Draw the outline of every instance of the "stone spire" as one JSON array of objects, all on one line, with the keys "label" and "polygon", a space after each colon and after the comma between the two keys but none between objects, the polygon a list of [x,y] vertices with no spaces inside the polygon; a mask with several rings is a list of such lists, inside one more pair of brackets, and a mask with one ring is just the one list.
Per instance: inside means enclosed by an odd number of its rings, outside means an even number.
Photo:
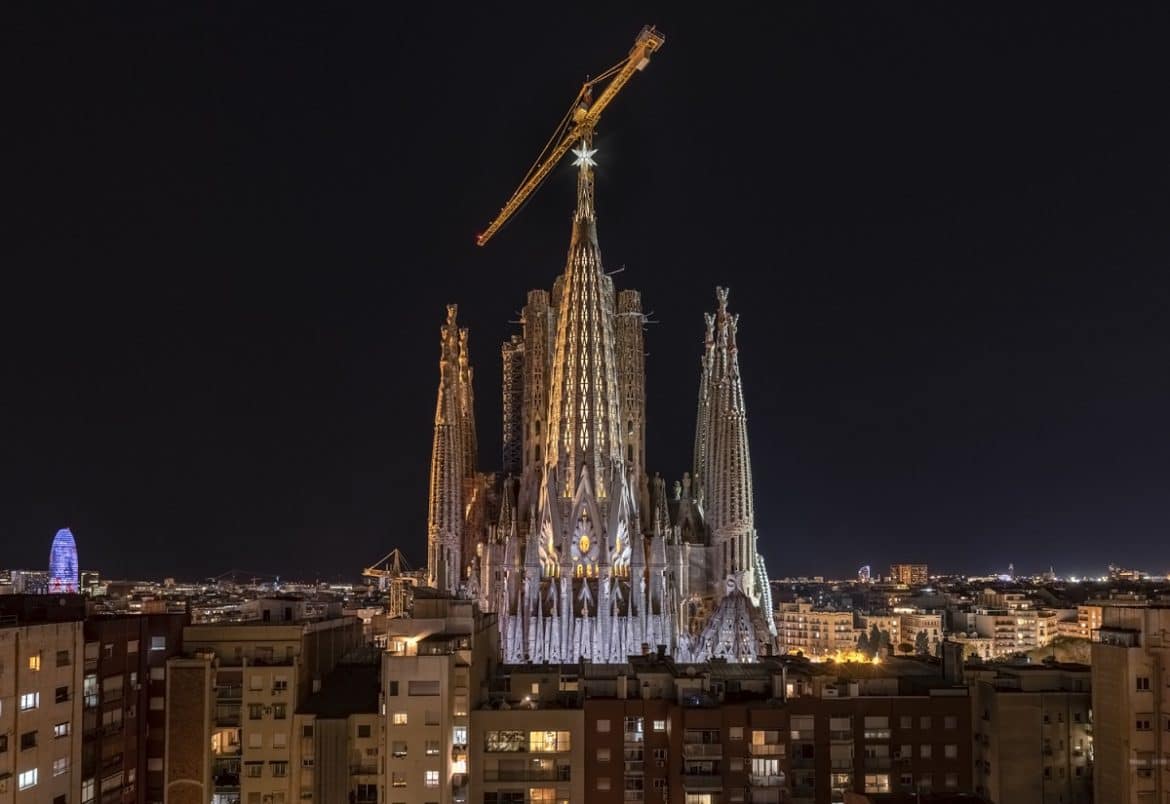
[{"label": "stone spire", "polygon": [[728,291],[717,287],[717,311],[713,317],[708,317],[707,340],[702,379],[698,431],[702,440],[696,444],[696,474],[704,501],[704,514],[714,552],[714,565],[723,577],[735,577],[747,595],[758,599],[756,564],[753,492],[745,410],[736,340],[738,317],[730,314],[727,307]]},{"label": "stone spire", "polygon": [[607,497],[607,485],[615,474],[624,477],[624,473],[611,471],[622,464],[618,407],[619,393],[614,343],[612,282],[603,272],[597,236],[589,142],[583,141],[578,160],[579,170],[577,202],[566,268],[563,274],[555,341],[547,442],[544,459],[545,467],[558,473],[562,493],[569,497],[576,489],[585,468],[598,497]]},{"label": "stone spire", "polygon": [[470,364],[468,343],[469,339],[469,330],[461,327],[458,331],[458,395],[460,442],[462,454],[463,478],[474,478],[477,467],[477,447],[476,428],[474,411],[473,370]]},{"label": "stone spire", "polygon": [[462,389],[464,370],[466,337],[462,338],[456,323],[457,305],[448,305],[446,322],[441,331],[440,380],[434,422],[428,517],[428,585],[453,594],[458,590],[462,566],[461,541],[463,526],[463,493],[466,470],[465,419],[461,405],[465,397],[470,400],[469,392]]}]

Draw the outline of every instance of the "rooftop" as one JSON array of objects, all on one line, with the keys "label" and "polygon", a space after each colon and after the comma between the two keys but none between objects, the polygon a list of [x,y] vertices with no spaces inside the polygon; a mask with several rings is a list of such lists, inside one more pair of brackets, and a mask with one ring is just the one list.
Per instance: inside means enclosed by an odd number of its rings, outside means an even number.
[{"label": "rooftop", "polygon": [[299,709],[297,713],[314,715],[319,718],[343,718],[353,714],[377,714],[379,705],[380,682],[378,664],[339,664],[325,679],[320,690],[312,694]]}]

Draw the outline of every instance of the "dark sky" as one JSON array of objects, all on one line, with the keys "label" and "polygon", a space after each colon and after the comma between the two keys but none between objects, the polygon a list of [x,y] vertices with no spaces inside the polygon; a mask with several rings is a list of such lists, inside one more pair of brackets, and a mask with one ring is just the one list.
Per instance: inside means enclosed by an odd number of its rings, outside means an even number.
[{"label": "dark sky", "polygon": [[756,485],[757,525],[771,574],[849,574],[860,564],[922,559],[941,570],[1100,570],[1110,561],[1170,571],[1170,378],[1170,136],[1168,18],[1162,3],[1099,4],[1083,15],[1054,4],[769,4],[767,13],[702,3],[702,13],[625,5],[619,14],[584,6],[340,4],[125,3],[5,24],[4,85],[0,329],[0,566],[43,567],[56,528],[73,527],[84,566],[112,575],[204,577],[233,568],[298,577],[344,577],[398,545],[417,563],[424,557],[426,484],[443,304],[455,301],[472,332],[482,467],[499,466],[499,347],[529,288],[547,287],[563,268],[573,197],[573,169],[565,164],[494,242],[478,250],[472,240],[506,199],[587,75],[620,60],[643,23],[657,23],[668,43],[607,111],[598,138],[601,250],[620,287],[637,287],[660,323],[647,329],[649,466],[673,479],[689,467],[703,323],[717,284],[730,286],[740,334]]}]

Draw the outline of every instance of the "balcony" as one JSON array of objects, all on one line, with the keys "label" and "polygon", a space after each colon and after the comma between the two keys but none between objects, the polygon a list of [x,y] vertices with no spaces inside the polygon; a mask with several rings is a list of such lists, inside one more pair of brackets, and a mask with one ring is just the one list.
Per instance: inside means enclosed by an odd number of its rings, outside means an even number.
[{"label": "balcony", "polygon": [[683,754],[686,759],[721,759],[723,756],[723,746],[719,743],[684,743],[683,748]]},{"label": "balcony", "polygon": [[793,756],[790,761],[791,768],[807,769],[811,769],[815,767],[815,757],[809,756]]},{"label": "balcony", "polygon": [[851,743],[854,741],[853,732],[850,730],[835,730],[830,732],[830,742],[847,742]]},{"label": "balcony", "polygon": [[785,744],[749,744],[749,753],[753,756],[784,756],[785,752]]},{"label": "balcony", "polygon": [[363,763],[350,765],[350,775],[378,775],[378,768],[376,764]]},{"label": "balcony", "polygon": [[868,757],[864,758],[864,766],[867,771],[878,770],[888,770],[891,766],[891,759],[888,757]]},{"label": "balcony", "polygon": [[640,760],[636,761],[625,761],[625,772],[628,776],[630,774],[639,775],[644,774],[644,761]]},{"label": "balcony", "polygon": [[722,775],[717,773],[690,773],[682,775],[682,782],[685,792],[722,791],[723,783]]},{"label": "balcony", "polygon": [[214,774],[213,781],[214,785],[217,790],[222,789],[238,789],[240,786],[240,776],[238,772],[232,773],[224,772]]},{"label": "balcony", "polygon": [[644,790],[632,790],[628,789],[624,791],[624,802],[640,802],[644,801]]},{"label": "balcony", "polygon": [[225,702],[232,701],[238,701],[242,700],[243,694],[243,686],[222,686],[216,688],[216,700]]},{"label": "balcony", "polygon": [[566,765],[559,768],[547,770],[528,769],[520,770],[510,770],[486,769],[483,773],[483,782],[535,781],[571,781],[571,767]]},{"label": "balcony", "polygon": [[778,787],[784,784],[784,777],[780,775],[759,775],[753,774],[749,776],[749,784],[754,787]]}]

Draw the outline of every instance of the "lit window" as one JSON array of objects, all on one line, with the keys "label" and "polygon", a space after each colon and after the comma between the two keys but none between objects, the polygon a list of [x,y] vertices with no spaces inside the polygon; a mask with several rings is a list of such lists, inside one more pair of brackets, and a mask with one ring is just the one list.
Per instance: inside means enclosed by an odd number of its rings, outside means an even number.
[{"label": "lit window", "polygon": [[39,671],[41,668],[41,658],[39,653],[28,656],[28,668],[32,671]]},{"label": "lit window", "polygon": [[38,770],[35,768],[20,773],[18,777],[18,790],[26,790],[32,788],[37,784]]},{"label": "lit window", "polygon": [[405,712],[394,712],[392,716],[392,725],[408,725],[408,714]]},{"label": "lit window", "polygon": [[39,692],[21,694],[20,700],[20,710],[25,711],[37,708],[39,705]]},{"label": "lit window", "polygon": [[533,682],[531,685],[531,694],[535,695],[539,695],[540,691],[540,684],[537,682]]},{"label": "lit window", "polygon": [[81,791],[81,796],[82,804],[88,804],[95,799],[96,789],[95,779],[91,778],[83,781]]},{"label": "lit window", "polygon": [[391,775],[391,786],[395,788],[406,788],[406,778],[405,773],[393,772]]},{"label": "lit window", "polygon": [[[743,741],[743,727],[729,727],[729,740],[734,741]],[[663,726],[660,730],[658,727],[658,720],[655,723],[655,730],[660,731],[665,730],[665,725],[663,722]]]},{"label": "lit window", "polygon": [[[653,730],[657,732],[664,732],[666,729],[666,720],[653,720]],[[742,729],[741,731],[741,739],[742,737]]]},{"label": "lit window", "polygon": [[596,789],[600,791],[606,791],[610,790],[610,777],[598,777],[597,780]]},{"label": "lit window", "polygon": [[440,753],[440,744],[438,740],[426,740],[424,749],[426,756],[438,756]]},{"label": "lit window", "polygon": [[946,744],[944,747],[944,757],[948,759],[954,759],[958,757],[958,748],[956,744]]},{"label": "lit window", "polygon": [[466,746],[468,743],[468,730],[467,726],[455,726],[453,729],[453,744],[457,746]]},{"label": "lit window", "polygon": [[68,772],[69,766],[69,758],[67,757],[55,759],[53,762],[53,775],[54,777],[62,775]]},{"label": "lit window", "polygon": [[602,763],[610,762],[611,752],[609,748],[598,748],[596,756],[597,762]]},{"label": "lit window", "polygon": [[150,647],[151,651],[162,650],[166,649],[166,636],[151,636],[151,645]]},{"label": "lit window", "polygon": [[54,738],[59,738],[67,736],[70,734],[70,728],[71,724],[68,722],[62,722],[54,725]]},{"label": "lit window", "polygon": [[425,773],[425,786],[432,788],[439,786],[439,771],[435,770],[427,770]]},{"label": "lit window", "polygon": [[596,728],[597,732],[602,733],[608,733],[610,730],[610,721],[607,719],[600,719],[596,721]]},{"label": "lit window", "polygon": [[408,754],[408,747],[406,741],[393,741],[391,747],[391,753],[394,758],[405,758]]}]

